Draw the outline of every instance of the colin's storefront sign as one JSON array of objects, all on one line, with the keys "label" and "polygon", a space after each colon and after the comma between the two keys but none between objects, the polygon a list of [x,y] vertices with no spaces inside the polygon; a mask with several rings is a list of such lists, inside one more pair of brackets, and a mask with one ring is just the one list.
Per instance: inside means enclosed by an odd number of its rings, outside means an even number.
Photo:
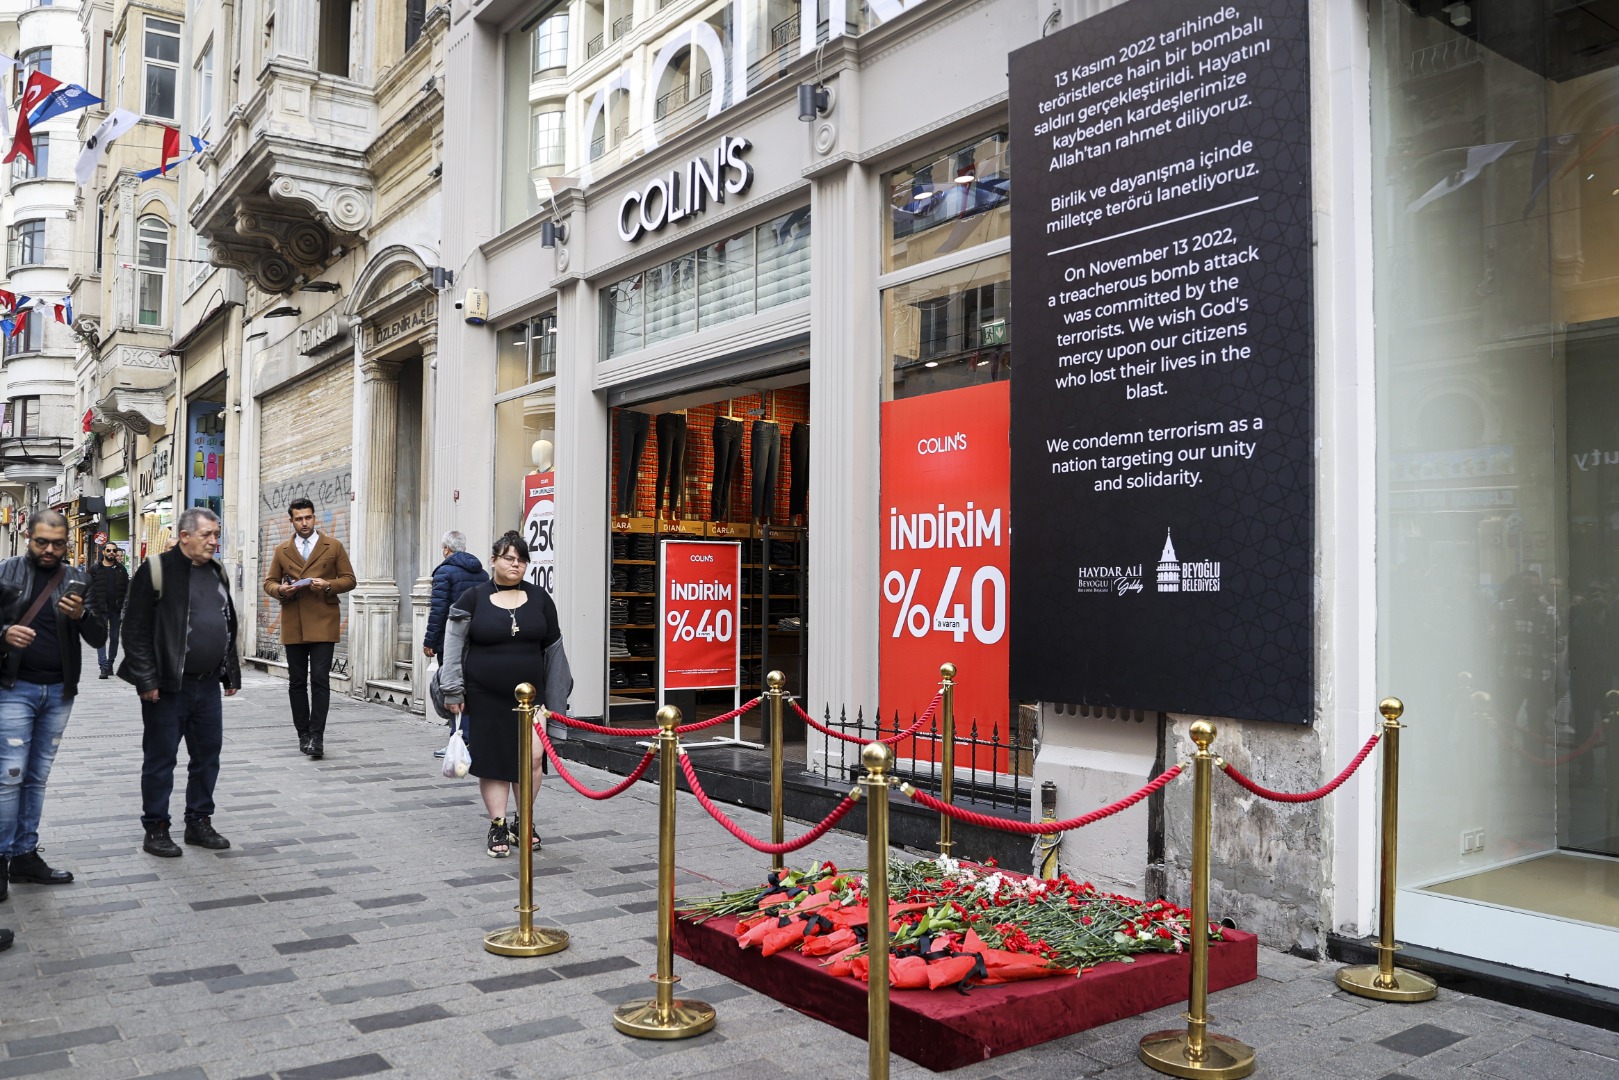
[{"label": "colin's storefront sign", "polygon": [[622,241],[633,242],[646,233],[654,233],[666,226],[701,212],[711,203],[723,203],[727,195],[741,195],[752,183],[753,171],[742,155],[752,147],[747,138],[723,137],[710,155],[694,159],[664,175],[657,176],[624,196],[618,210],[618,230]]}]

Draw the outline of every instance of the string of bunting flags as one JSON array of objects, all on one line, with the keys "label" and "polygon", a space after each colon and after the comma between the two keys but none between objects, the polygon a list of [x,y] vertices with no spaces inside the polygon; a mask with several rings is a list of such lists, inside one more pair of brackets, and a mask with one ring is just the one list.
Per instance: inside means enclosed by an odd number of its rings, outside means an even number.
[{"label": "string of bunting flags", "polygon": [[26,332],[30,312],[50,307],[53,311],[55,322],[72,325],[75,319],[70,295],[64,295],[54,301],[50,298],[19,295],[0,288],[0,332],[6,337],[16,337]]},{"label": "string of bunting flags", "polygon": [[[41,71],[31,71],[17,106],[17,117],[12,145],[0,164],[11,162],[20,156],[36,165],[32,130],[44,121],[104,102],[79,84],[65,83]],[[137,126],[141,116],[127,109],[115,108],[87,139],[74,169],[76,182],[82,187],[91,181],[108,144]],[[164,125],[160,165],[136,173],[142,181],[166,174],[170,168],[185,164],[206,150],[210,143],[195,136],[189,136],[190,152],[182,155],[180,130]],[[0,78],[18,66],[16,58],[0,54]],[[10,125],[4,95],[0,93],[0,129]]]}]

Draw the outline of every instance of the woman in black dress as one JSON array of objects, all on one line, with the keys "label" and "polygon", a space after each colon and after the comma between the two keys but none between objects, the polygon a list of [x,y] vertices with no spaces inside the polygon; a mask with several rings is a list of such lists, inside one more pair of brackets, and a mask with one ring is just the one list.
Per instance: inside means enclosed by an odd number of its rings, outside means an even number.
[{"label": "woman in black dress", "polygon": [[[517,812],[508,815],[508,800],[515,802],[519,789],[519,725],[514,688],[525,681],[536,687],[541,705],[564,710],[570,685],[555,606],[546,591],[522,579],[530,558],[527,545],[518,532],[508,532],[495,543],[491,563],[492,581],[467,589],[449,610],[446,628],[444,666],[440,679],[449,709],[464,713],[472,775],[479,777],[480,789],[490,820],[486,852],[492,857],[505,857],[519,840]],[[536,795],[540,784],[542,750],[536,739],[530,763]],[[530,840],[536,849],[541,842],[536,829]]]}]

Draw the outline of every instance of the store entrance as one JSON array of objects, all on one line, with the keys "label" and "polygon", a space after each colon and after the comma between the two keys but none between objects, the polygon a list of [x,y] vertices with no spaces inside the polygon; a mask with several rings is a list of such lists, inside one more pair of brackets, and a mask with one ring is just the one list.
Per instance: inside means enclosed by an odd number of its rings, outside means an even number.
[{"label": "store entrance", "polygon": [[[767,672],[781,670],[789,692],[803,696],[807,664],[809,608],[808,556],[811,533],[808,501],[809,371],[802,369],[611,410],[611,459],[608,661],[608,722],[641,725],[651,720],[660,702],[678,706],[687,720],[711,718],[762,693]],[[702,539],[741,544],[740,685],[734,689],[674,690],[659,684],[664,609],[657,591],[660,550],[668,541]],[[763,709],[745,715],[734,735],[747,743],[766,744],[769,733]],[[803,759],[803,723],[789,718],[783,740],[790,760]],[[730,737],[734,729],[721,725],[715,733]]]}]

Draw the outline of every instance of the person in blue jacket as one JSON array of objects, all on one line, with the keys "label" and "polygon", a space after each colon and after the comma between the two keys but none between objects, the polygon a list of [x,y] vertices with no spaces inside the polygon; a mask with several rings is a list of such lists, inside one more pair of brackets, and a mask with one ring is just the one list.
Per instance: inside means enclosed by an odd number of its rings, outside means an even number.
[{"label": "person in blue jacket", "polygon": [[451,530],[442,535],[441,543],[444,559],[433,571],[430,606],[423,643],[423,654],[428,658],[441,657],[445,625],[450,607],[468,588],[488,582],[490,578],[477,557],[466,551],[466,537],[461,531]]}]

